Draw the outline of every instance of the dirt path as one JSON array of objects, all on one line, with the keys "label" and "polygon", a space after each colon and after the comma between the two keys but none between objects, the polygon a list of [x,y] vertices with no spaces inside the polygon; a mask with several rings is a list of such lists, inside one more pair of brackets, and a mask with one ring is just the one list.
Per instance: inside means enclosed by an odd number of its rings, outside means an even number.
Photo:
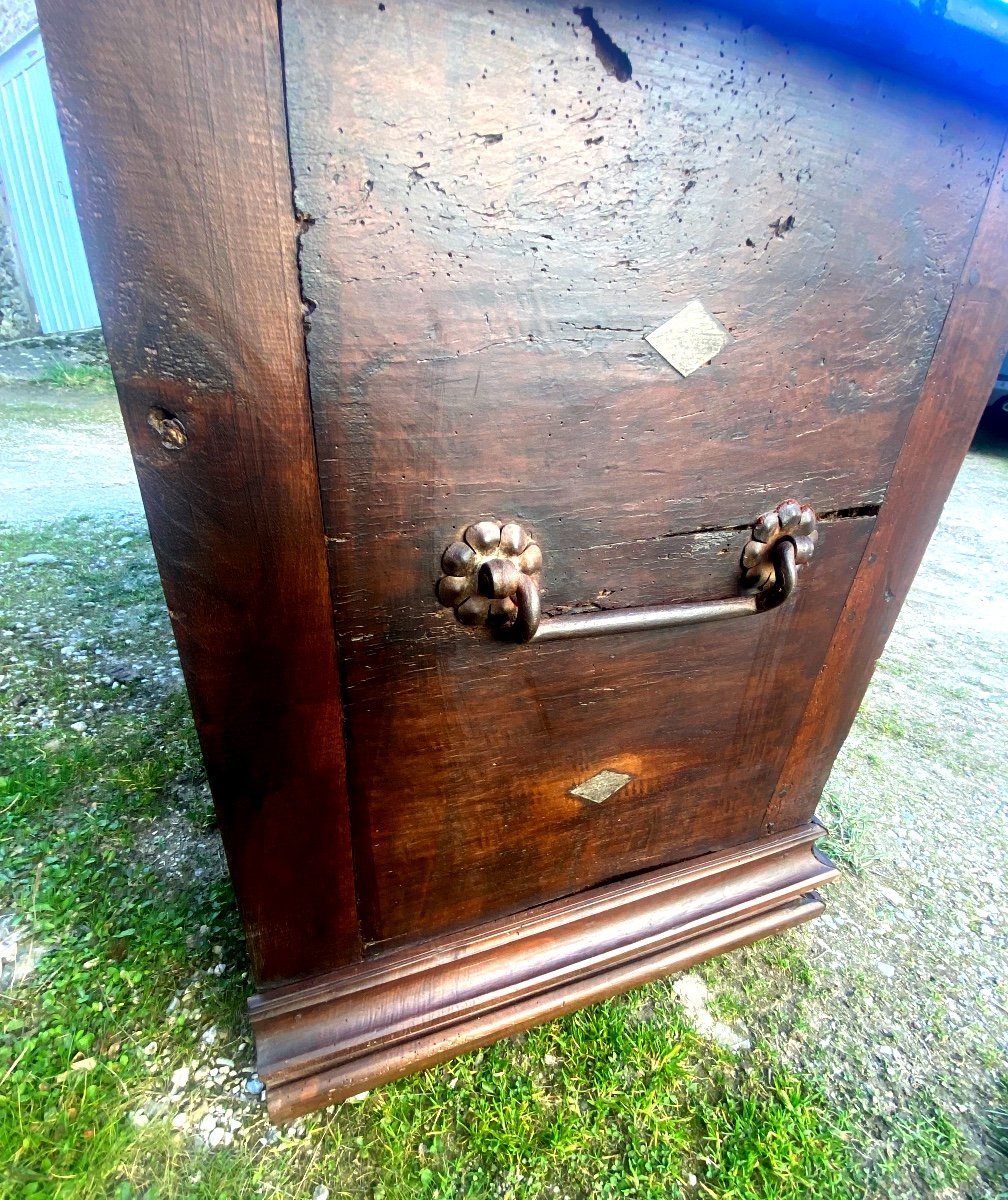
[{"label": "dirt path", "polygon": [[114,391],[102,388],[64,389],[43,384],[13,383],[0,387],[0,520],[13,524],[41,524],[69,516],[87,514],[107,516],[142,511],[139,493]]}]

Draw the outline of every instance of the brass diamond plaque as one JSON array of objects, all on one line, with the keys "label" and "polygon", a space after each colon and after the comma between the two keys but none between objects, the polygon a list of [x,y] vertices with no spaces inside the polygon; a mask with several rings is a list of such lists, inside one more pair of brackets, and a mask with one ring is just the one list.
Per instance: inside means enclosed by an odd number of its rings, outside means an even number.
[{"label": "brass diamond plaque", "polygon": [[604,802],[624,786],[632,779],[631,775],[606,769],[598,773],[589,779],[579,784],[571,790],[570,794],[597,804]]},{"label": "brass diamond plaque", "polygon": [[732,339],[727,331],[699,300],[692,300],[666,322],[645,336],[645,340],[683,376],[688,376],[713,359]]}]

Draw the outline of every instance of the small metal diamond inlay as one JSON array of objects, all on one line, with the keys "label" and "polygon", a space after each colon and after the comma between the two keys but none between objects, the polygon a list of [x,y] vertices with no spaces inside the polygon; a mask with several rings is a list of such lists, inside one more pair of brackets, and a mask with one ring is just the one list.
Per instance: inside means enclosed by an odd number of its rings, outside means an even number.
[{"label": "small metal diamond inlay", "polygon": [[597,804],[604,802],[629,782],[633,776],[627,774],[606,769],[602,771],[571,789],[570,794]]},{"label": "small metal diamond inlay", "polygon": [[667,321],[645,337],[646,341],[684,377],[711,361],[732,339],[727,331],[699,300],[693,300]]}]

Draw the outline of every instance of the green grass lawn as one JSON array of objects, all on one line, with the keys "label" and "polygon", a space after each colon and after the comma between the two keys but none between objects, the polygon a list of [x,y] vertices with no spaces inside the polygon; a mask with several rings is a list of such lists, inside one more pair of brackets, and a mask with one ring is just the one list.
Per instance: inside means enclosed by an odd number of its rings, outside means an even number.
[{"label": "green grass lawn", "polygon": [[[0,921],[15,922],[21,944],[45,949],[33,972],[0,997],[0,1197],[152,1197],[352,1197],[600,1197],[800,1200],[894,1195],[909,1180],[932,1195],[969,1177],[973,1168],[959,1129],[939,1108],[899,1114],[887,1134],[893,1152],[880,1158],[855,1106],[823,1093],[815,1069],[788,1068],[767,1041],[735,1055],[694,1033],[668,982],[658,983],[273,1131],[260,1101],[244,1088],[255,1066],[243,1003],[251,987],[242,937],[227,879],[211,866],[171,873],[148,848],[164,828],[185,831],[197,846],[210,843],[213,818],[202,783],[198,751],[149,546],[143,527],[81,520],[42,530],[0,532]],[[811,996],[816,986],[799,931],[747,952],[759,975],[733,992],[738,1013],[775,991]],[[232,1113],[229,1137],[211,1149],[197,1131],[208,1110]],[[18,564],[29,552],[55,555],[55,563]],[[193,1074],[173,1089],[172,1074],[185,1066]],[[723,966],[712,963],[703,976],[715,981]]]}]

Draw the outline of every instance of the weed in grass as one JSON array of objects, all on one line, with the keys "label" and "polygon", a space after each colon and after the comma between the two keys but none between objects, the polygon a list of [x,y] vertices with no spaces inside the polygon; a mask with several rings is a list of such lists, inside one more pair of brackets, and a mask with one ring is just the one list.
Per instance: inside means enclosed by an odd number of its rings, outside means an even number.
[{"label": "weed in grass", "polygon": [[[862,874],[871,859],[870,847],[876,818],[864,807],[859,798],[849,794],[849,790],[835,785],[834,779],[843,776],[844,764],[840,761],[825,789],[818,814],[825,825],[826,832],[819,844],[824,853],[839,867],[854,874]],[[845,749],[842,754],[850,753]]]},{"label": "weed in grass", "polygon": [[817,977],[802,944],[788,931],[743,948],[730,959],[714,958],[694,969],[707,983],[709,990],[708,1003],[713,1014],[727,1022],[742,1021],[754,1011],[774,1011],[781,1002],[786,1005],[788,1022],[798,1025],[802,1017],[803,999],[813,995]]},{"label": "weed in grass", "polygon": [[987,1115],[986,1139],[993,1152],[1004,1160],[1006,1184],[1008,1186],[1008,1075],[1002,1075],[998,1080],[997,1096],[994,1104]]},{"label": "weed in grass", "polygon": [[863,728],[876,736],[892,740],[901,741],[907,738],[907,730],[904,723],[903,715],[898,709],[888,708],[878,708],[870,704],[865,706],[860,710],[858,718]]},{"label": "weed in grass", "polygon": [[[389,1200],[416,1196],[541,1196],[558,1187],[563,1195],[667,1200],[692,1194],[760,1198],[848,1196],[854,1171],[842,1128],[828,1116],[825,1098],[794,1076],[761,1059],[745,1065],[702,1042],[674,1015],[657,1022],[637,1019],[637,996],[596,1006],[531,1032],[519,1041],[505,1043],[390,1089],[379,1125],[383,1137],[378,1149],[383,1195]],[[419,1143],[424,1153],[404,1161],[403,1146]]]},{"label": "weed in grass", "polygon": [[63,388],[98,387],[113,387],[113,379],[110,367],[106,365],[71,365],[55,361],[48,366],[34,382],[44,383]]},{"label": "weed in grass", "polygon": [[853,1174],[847,1120],[830,1115],[825,1097],[808,1084],[791,1075],[765,1067],[760,1071],[758,1060],[740,1076],[722,1079],[711,1103],[698,1106],[697,1117],[701,1125],[707,1163],[700,1190],[708,1196],[744,1200],[753,1197],[782,1200],[786,1197],[848,1198],[856,1194],[858,1188]]},{"label": "weed in grass", "polygon": [[968,1148],[961,1130],[952,1122],[936,1100],[925,1092],[917,1096],[913,1109],[895,1114],[883,1155],[868,1176],[881,1195],[885,1194],[889,1181],[908,1174],[917,1177],[924,1195],[934,1195],[944,1188],[952,1187],[970,1178],[975,1169],[976,1152]]}]

